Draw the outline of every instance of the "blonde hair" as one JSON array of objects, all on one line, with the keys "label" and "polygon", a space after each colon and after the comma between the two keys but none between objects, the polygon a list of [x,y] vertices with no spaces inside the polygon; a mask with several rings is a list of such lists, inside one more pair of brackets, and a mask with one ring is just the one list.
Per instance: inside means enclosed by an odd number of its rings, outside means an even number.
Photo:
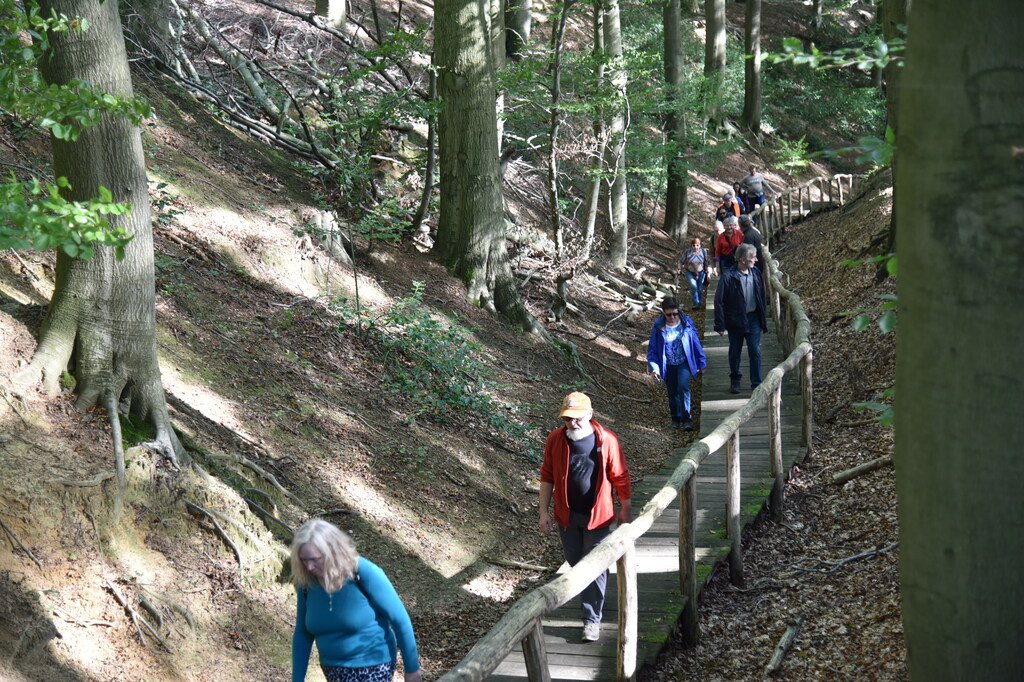
[{"label": "blonde hair", "polygon": [[307,587],[317,583],[317,578],[309,573],[299,555],[302,545],[311,544],[324,555],[323,586],[329,593],[337,591],[357,570],[358,554],[350,536],[331,523],[320,519],[312,519],[304,524],[296,531],[291,546],[291,565],[294,584],[300,587]]}]

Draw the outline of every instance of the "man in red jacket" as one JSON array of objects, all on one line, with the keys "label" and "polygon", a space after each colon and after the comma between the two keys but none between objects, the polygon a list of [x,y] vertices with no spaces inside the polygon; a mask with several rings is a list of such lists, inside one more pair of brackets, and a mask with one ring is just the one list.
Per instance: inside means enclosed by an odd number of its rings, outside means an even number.
[{"label": "man in red jacket", "polygon": [[[610,534],[610,524],[617,519],[620,524],[631,522],[630,506],[631,492],[630,475],[616,435],[592,419],[593,413],[590,397],[575,391],[565,397],[559,415],[566,423],[550,433],[547,439],[540,474],[540,530],[546,534],[557,524],[566,560],[572,566],[579,562],[590,550]],[[581,592],[584,641],[598,641],[607,575],[607,570]],[[612,488],[619,494],[620,512],[615,516]],[[553,517],[549,509],[553,498],[555,503]]]}]

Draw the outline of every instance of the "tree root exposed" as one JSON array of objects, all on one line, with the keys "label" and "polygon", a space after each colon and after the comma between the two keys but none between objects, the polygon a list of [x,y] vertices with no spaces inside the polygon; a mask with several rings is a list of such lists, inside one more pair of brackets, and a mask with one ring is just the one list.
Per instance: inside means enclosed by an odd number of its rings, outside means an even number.
[{"label": "tree root exposed", "polygon": [[17,545],[37,566],[40,570],[44,569],[41,563],[29,549],[25,546],[14,532],[0,519],[0,526],[8,535],[13,543],[17,543]]},{"label": "tree root exposed", "polygon": [[104,585],[122,607],[130,618],[143,645],[147,645],[147,640],[142,629],[143,625],[157,641],[167,652],[171,653],[172,649],[166,641],[144,617],[131,605],[117,586],[112,582],[107,580]]},{"label": "tree root exposed", "polygon": [[268,481],[273,487],[299,506],[304,506],[301,500],[295,495],[282,486],[275,476],[250,460],[237,454],[221,453],[208,453],[207,456],[214,459],[220,459],[227,460],[246,467],[258,474]]},{"label": "tree root exposed", "polygon": [[224,530],[213,513],[205,509],[186,500],[185,503],[187,509],[195,514],[201,515],[209,519],[215,531],[231,549],[235,555],[240,569],[244,569],[244,562],[243,557],[237,545],[233,540]]},{"label": "tree root exposed", "polygon": [[66,486],[77,487],[91,487],[98,486],[105,481],[115,477],[114,472],[101,472],[90,479],[82,480],[75,480],[59,478],[47,479],[47,482],[62,484]]}]

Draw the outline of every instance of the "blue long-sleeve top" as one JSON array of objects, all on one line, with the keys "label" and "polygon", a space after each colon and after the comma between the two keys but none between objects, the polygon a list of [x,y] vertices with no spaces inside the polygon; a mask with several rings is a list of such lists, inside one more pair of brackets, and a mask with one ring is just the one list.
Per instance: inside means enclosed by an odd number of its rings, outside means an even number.
[{"label": "blue long-sleeve top", "polygon": [[[683,357],[691,374],[696,375],[698,371],[706,367],[706,356],[702,347],[695,325],[688,316],[680,312],[680,321],[682,325],[679,338]],[[665,340],[666,320],[662,315],[653,325],[648,345],[647,358],[651,371],[658,371],[660,378],[664,380],[668,363],[666,344]]]},{"label": "blue long-sleeve top", "polygon": [[373,666],[397,660],[397,650],[401,651],[405,672],[419,671],[418,655],[411,620],[395,589],[381,568],[367,559],[359,557],[357,566],[358,586],[354,577],[345,582],[341,589],[330,594],[319,584],[297,588],[297,613],[292,645],[292,682],[304,682],[314,641],[317,647],[321,665],[354,668]]}]

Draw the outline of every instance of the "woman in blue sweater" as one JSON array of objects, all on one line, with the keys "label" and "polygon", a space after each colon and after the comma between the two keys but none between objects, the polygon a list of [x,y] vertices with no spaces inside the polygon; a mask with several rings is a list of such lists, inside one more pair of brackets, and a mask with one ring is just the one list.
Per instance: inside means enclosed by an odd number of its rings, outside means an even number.
[{"label": "woman in blue sweater", "polygon": [[357,553],[350,537],[331,523],[317,519],[306,522],[296,533],[291,546],[291,565],[297,592],[297,614],[292,646],[292,682],[304,682],[312,646],[316,643],[322,670],[328,682],[390,682],[397,666],[397,651],[401,650],[405,672],[405,682],[421,682],[421,675],[412,624],[405,607],[382,569]]},{"label": "woman in blue sweater", "polygon": [[706,366],[706,357],[695,326],[689,317],[681,313],[676,299],[671,297],[663,299],[662,306],[663,313],[653,325],[650,336],[647,354],[650,373],[657,379],[664,382],[666,386],[673,428],[694,429],[691,413],[691,396],[690,381],[703,373]]}]

